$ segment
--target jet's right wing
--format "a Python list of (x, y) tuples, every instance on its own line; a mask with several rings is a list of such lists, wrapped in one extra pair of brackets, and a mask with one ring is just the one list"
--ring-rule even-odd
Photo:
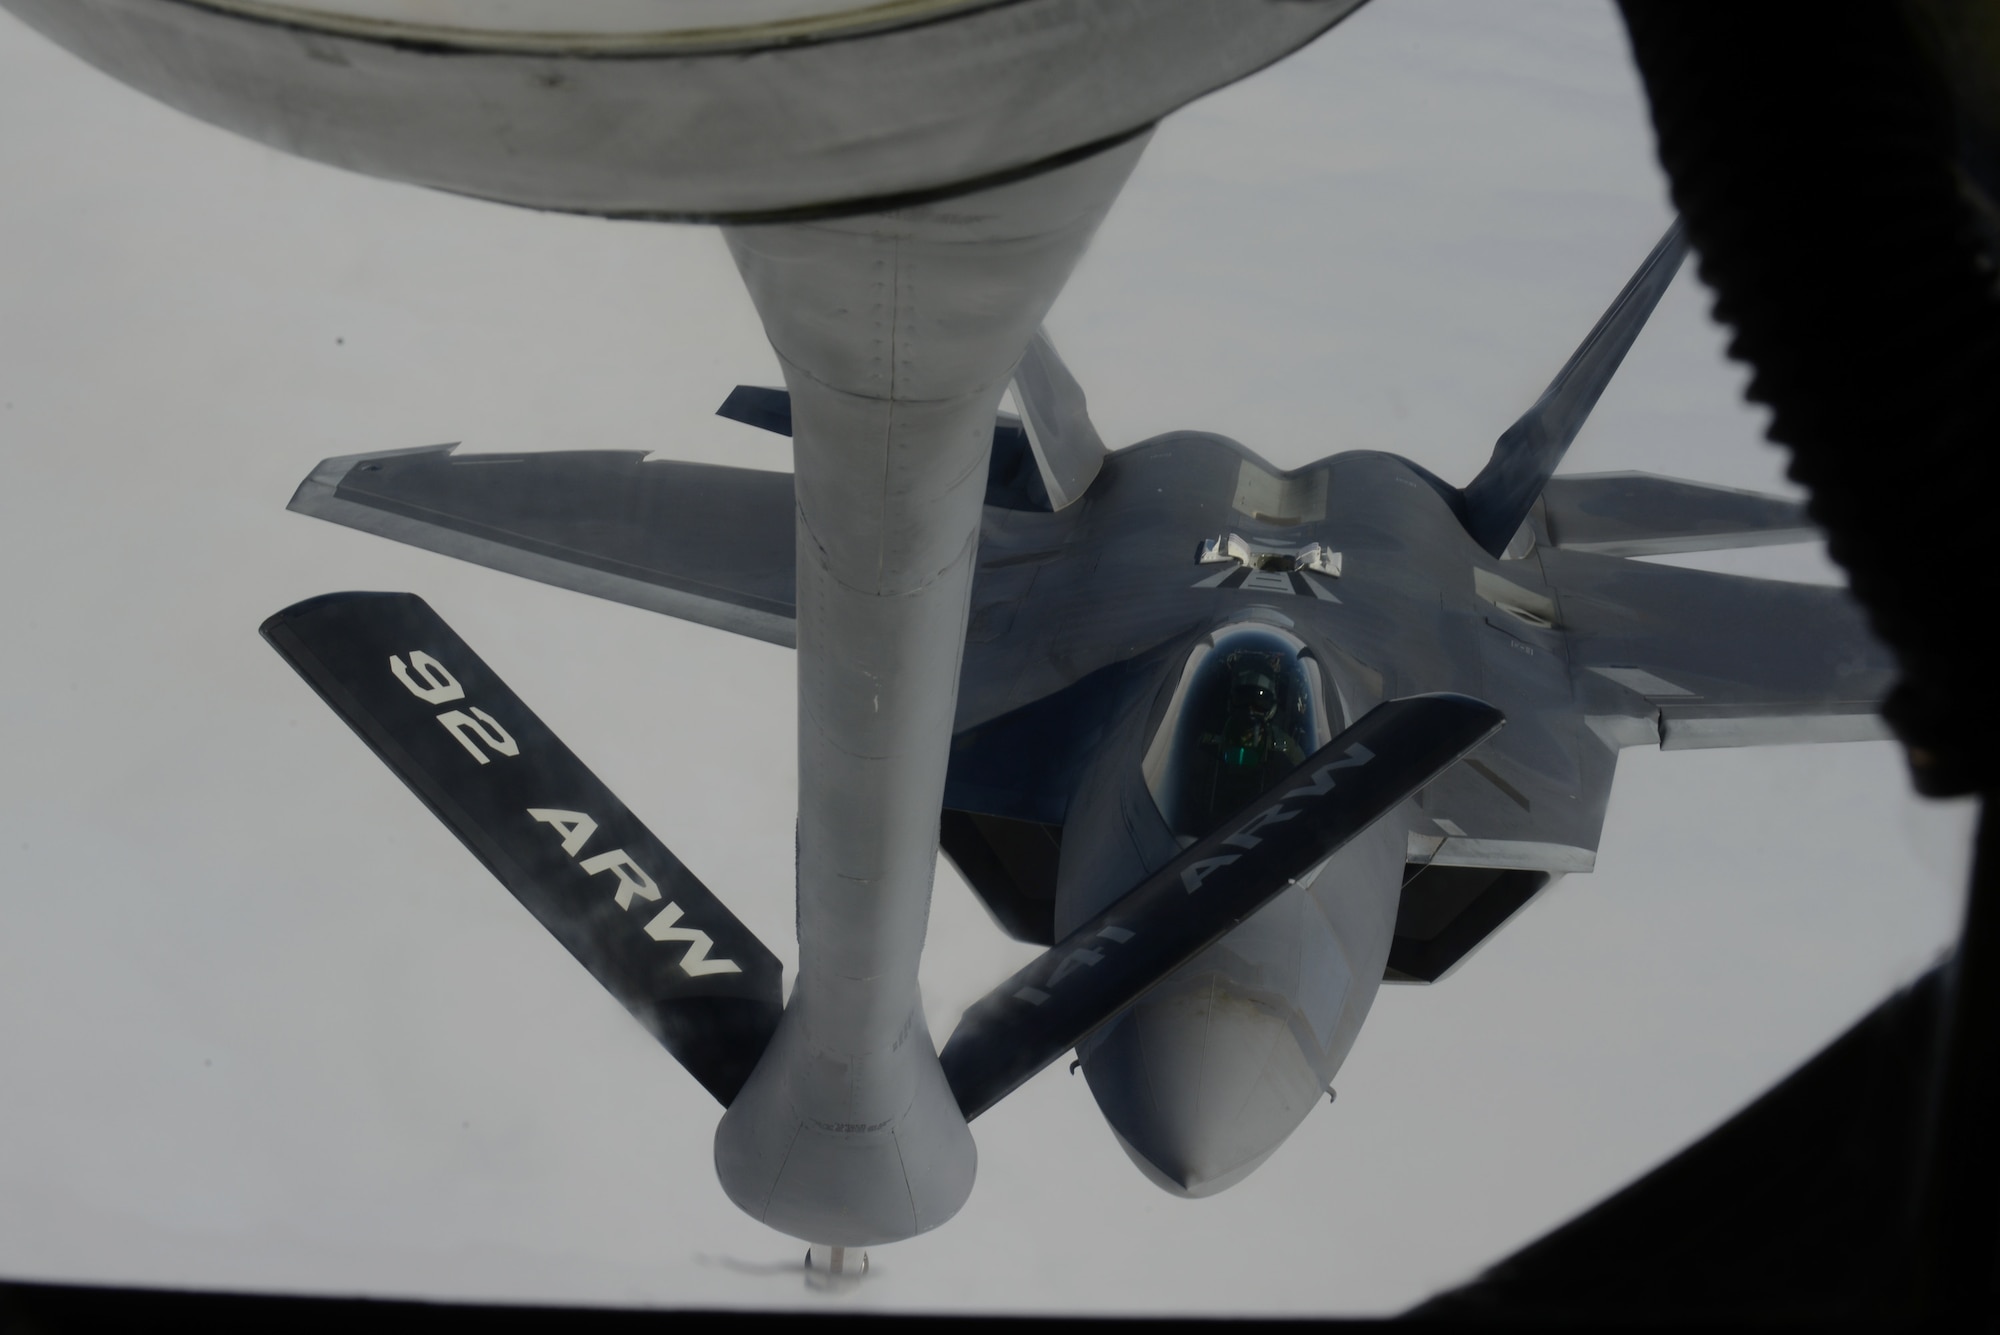
[(326, 459), (299, 487), (288, 509), (516, 575), (791, 647), (794, 643), (794, 495), (792, 474), (660, 460), (630, 450), (459, 456), (450, 445)]
[[(795, 644), (795, 497), (792, 474), (651, 458), (638, 451), (579, 451), (462, 455), (444, 445), (324, 459), (297, 489), (288, 509), (515, 575), (790, 647)], [(1040, 334), (1018, 373), (1038, 387), (1021, 393), (1039, 425), (1033, 427), (1003, 413), (996, 420), (986, 502), (999, 508), (1047, 512), (1055, 496), (1073, 500), (1101, 465), (1102, 448), (1083, 411), (1082, 394)], [(790, 400), (783, 389), (737, 386), (719, 415), (784, 435), (792, 430)]]

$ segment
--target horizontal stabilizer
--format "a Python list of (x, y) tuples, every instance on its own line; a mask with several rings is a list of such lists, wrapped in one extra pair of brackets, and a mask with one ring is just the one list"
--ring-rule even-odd
[(790, 647), (794, 644), (794, 488), (791, 474), (648, 458), (637, 450), (458, 455), (450, 445), (325, 459), (300, 486), (289, 505), (291, 510), (518, 576)]
[(1800, 502), (1748, 491), (1636, 472), (1551, 477), (1543, 493), (1543, 516), (1551, 544), (1562, 549), (1625, 557), (1634, 557), (1730, 549), (1810, 541), (1819, 535)]
[(1504, 722), (1498, 709), (1469, 697), (1439, 693), (1391, 701), (1372, 710), (1218, 830), (1192, 846), (968, 1009), (940, 1055), (947, 1078), (967, 1119), (985, 1111), (1251, 915), (1490, 736)]
[(272, 616), (260, 629), (265, 638), (532, 914), (723, 1104), (733, 1100), (775, 1031), (782, 1008), (780, 963), (506, 686), (421, 598), (405, 593), (335, 593), (301, 602)]
[(1769, 704), (1671, 700), (1658, 702), (1660, 749), (1679, 750), (1891, 740), (1894, 735), (1875, 701), (1839, 701), (1820, 705), (1774, 706)]
[(738, 385), (717, 410), (717, 415), (787, 437), (793, 435), (792, 414), (788, 391), (778, 388)]
[(1585, 706), (1606, 727), (1612, 712), (1640, 716), (1647, 726), (1618, 732), (1619, 745), (1653, 742), (1667, 750), (1867, 740), (1889, 736), (1878, 709), (1896, 679), (1895, 658), (1871, 632), (1861, 608), (1844, 588), (1766, 580), (1554, 549), (1542, 553), (1543, 570), (1560, 592), (1569, 656), (1580, 694), (1599, 703)]
[(1677, 219), (1570, 359), (1532, 407), (1499, 437), (1487, 464), (1462, 492), (1464, 523), (1469, 534), (1482, 549), (1497, 557), (1505, 552), (1682, 263), (1688, 245)]

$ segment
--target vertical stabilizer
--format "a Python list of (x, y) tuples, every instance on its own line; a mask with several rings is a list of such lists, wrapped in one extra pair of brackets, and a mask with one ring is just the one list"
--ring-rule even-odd
[(1011, 389), (1052, 509), (1061, 510), (1081, 497), (1102, 466), (1105, 446), (1090, 419), (1083, 390), (1058, 355), (1045, 330), (1037, 330), (1014, 373)]
[(1679, 268), (1687, 248), (1681, 224), (1676, 220), (1591, 332), (1532, 407), (1499, 437), (1487, 465), (1462, 491), (1464, 522), (1472, 538), (1492, 556), (1503, 554)]

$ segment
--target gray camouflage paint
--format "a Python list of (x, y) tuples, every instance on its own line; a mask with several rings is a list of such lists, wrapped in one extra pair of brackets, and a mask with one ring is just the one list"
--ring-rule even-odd
[[(1249, 1103), (1151, 1124), (1121, 1102), (1226, 990), (1253, 1015), (1235, 1056), (1292, 1025), (1328, 956), (1283, 958), (1303, 938), (1307, 892), (1287, 896), (1188, 970), (1211, 969), (1210, 1001), (1158, 1020), (1158, 1040), (1119, 1038), (1149, 1026), (1130, 1017), (1085, 1044), (1092, 1085), (1136, 1157), (1183, 1191), (1216, 1187), (1251, 1167), (1303, 1116), (1304, 1072), (1331, 1072), (1366, 1008), (1404, 865), (1589, 868), (1618, 746), (1654, 741), (1666, 748), (1878, 736), (1871, 711), (1890, 669), (1839, 595), (1635, 564), (1647, 541), (1728, 546), (1728, 524), (1662, 525), (1647, 505), (1626, 506), (1629, 532), (1597, 522), (1594, 551), (1562, 548), (1566, 521), (1602, 521), (1611, 487), (1564, 512), (1553, 489), (1502, 562), (1470, 545), (1446, 487), (1402, 460), (1353, 454), (1280, 476), (1220, 437), (1175, 435), (1113, 454), (1079, 500), (1054, 515), (985, 512), (957, 719), (907, 720), (933, 743), (1073, 684), (1092, 669), (1156, 651), (1162, 665), (1139, 675), (1076, 811), (1058, 901), (1065, 919), (1160, 854), (1134, 787), (1143, 702), (1170, 674), (1175, 650), (1229, 617), (1277, 609), (1357, 698), (1451, 688), (1491, 698), (1511, 719), (1497, 740), (1333, 862), (1309, 895), (1354, 970), (1331, 1040), (1313, 1055), (1232, 1066), (1203, 1049), (1165, 1080), (1195, 1100), (1255, 1081)], [(855, 211), (1038, 170), (1144, 127), (1171, 109), (1302, 44), (1353, 9), (1349, 0), (1214, 7), (1119, 0), (1037, 0), (972, 8), (949, 23), (867, 26), (834, 41), (630, 42), (613, 51), (490, 35), (474, 43), (255, 15), (189, 0), (6, 0), (8, 8), (94, 64), (187, 112), (299, 154), (369, 173), (533, 207), (644, 217), (745, 218)], [(568, 540), (517, 550), (503, 528), (456, 525), (450, 511), (371, 513), (363, 526), (541, 578), (778, 639), (770, 569), (748, 602), (700, 545), (684, 545), (661, 572), (604, 557), (606, 513), (650, 525), (592, 485), (586, 469), (569, 495)], [(1343, 554), (1331, 598), (1250, 575), (1234, 587), (1191, 565), (1196, 544), (1234, 532), (1270, 546), (1318, 540)], [(904, 1235), (949, 1214), (955, 1179), (884, 1235), (846, 1218), (839, 1172), (802, 1187), (803, 1212), (782, 1225), (828, 1240)], [(371, 508), (324, 466), (294, 503), (349, 522)], [(1018, 357), (1026, 329), (941, 395), (961, 408), (997, 387), (990, 362)], [(931, 633), (894, 667), (943, 681), (957, 641)], [(738, 508), (740, 528), (789, 558), (793, 515)], [(805, 402), (801, 444), (841, 443), (835, 414)], [(802, 634), (802, 702), (838, 666)], [(1082, 474), (1053, 464), (1036, 432), (1046, 491), (1063, 503)], [(937, 590), (963, 613), (971, 546)], [(802, 620), (832, 606), (802, 560)], [(937, 1162), (970, 1163), (944, 1118)], [(1030, 325), (1054, 293), (1032, 290), (1017, 305)], [(950, 435), (914, 432), (910, 449), (926, 454)], [(833, 801), (802, 774), (807, 812)], [(907, 831), (888, 841), (902, 858), (926, 840)], [(760, 303), (777, 342), (785, 311)], [(739, 244), (738, 259), (756, 289), (758, 265)]]
[[(1406, 458), (1347, 452), (1286, 473), (1221, 435), (1181, 431), (1108, 452), (1080, 500), (1058, 511), (984, 506), (953, 730), (962, 747), (1111, 668), (1133, 667), (1087, 720), (1089, 761), (1071, 774), (1054, 746), (1011, 786), (956, 785), (956, 806), (1064, 826), (1056, 910), (1058, 935), (1179, 851), (1145, 785), (1140, 764), (1189, 651), (1214, 630), (1241, 622), (1285, 629), (1327, 670), (1339, 716), (1349, 722), (1380, 700), (1443, 689), (1495, 703), (1509, 722), (1489, 743), (1334, 857), (1313, 882), (1285, 894), (1078, 1048), (1089, 1084), (1122, 1143), (1149, 1178), (1180, 1195), (1220, 1191), (1267, 1159), (1328, 1088), (1382, 981), (1404, 882), (1423, 866), (1516, 868), (1558, 876), (1592, 869), (1619, 750), (1858, 740), (1885, 735), (1875, 711), (1893, 668), (1845, 591), (1656, 565), (1644, 556), (1794, 541), (1812, 533), (1796, 503), (1693, 482), (1631, 474), (1557, 476), (1502, 557), (1471, 539), (1455, 508), (1456, 490)], [(362, 461), (328, 461), (301, 488), (293, 508), (533, 578), (548, 579), (547, 539), (581, 516), (639, 502), (620, 527), (599, 526), (556, 583), (734, 630), (745, 608), (780, 608), (792, 520), (773, 476), (610, 454), (532, 456), (534, 513), (521, 496), (474, 493), (496, 469), (454, 471), (448, 453), (377, 457), (403, 472), (364, 473)], [(1199, 558), (1210, 540), (1235, 535), (1250, 549), (1297, 550), (1315, 543), (1339, 554), (1339, 571), (1264, 572)], [(699, 535), (704, 496), (736, 499), (726, 548)]]
[[(977, 586), (972, 625), (1005, 628), (968, 648), (957, 723), (966, 732), (1113, 663), (1154, 652), (1160, 663), (1134, 690), (1069, 805), (1055, 918), (1059, 935), (1179, 851), (1146, 789), (1138, 765), (1189, 647), (1213, 627), (1246, 618), (1280, 618), (1329, 671), (1348, 720), (1386, 698), (1448, 689), (1500, 706), (1509, 724), (1472, 757), (1336, 857), (1312, 885), (1288, 893), (1078, 1050), (1100, 1106), (1148, 1176), (1181, 1195), (1219, 1191), (1262, 1162), (1331, 1084), (1381, 981), (1406, 870), (1429, 864), (1582, 872), (1592, 868), (1620, 746), (1724, 746), (1882, 737), (1874, 710), (1892, 670), (1845, 591), (1707, 573), (1557, 547), (1548, 530), (1564, 521), (1634, 553), (1750, 545), (1770, 536), (1762, 526), (1726, 531), (1729, 491), (1703, 512), (1700, 484), (1656, 482), (1622, 505), (1631, 479), (1574, 479), (1532, 515), (1533, 544), (1517, 560), (1491, 558), (1469, 537), (1434, 478), (1406, 460), (1380, 453), (1346, 453), (1285, 474), (1223, 437), (1183, 432), (1113, 452), (1082, 504), (1058, 514), (989, 513)], [(1196, 564), (1202, 540), (1228, 532), (1276, 549), (1320, 543), (1342, 554), (1339, 578), (1304, 571), (1257, 588), (1249, 574), (1206, 588), (1217, 567)], [(1703, 520), (1704, 537), (1654, 523), (1668, 494)], [(1249, 497), (1302, 496), (1308, 516), (1260, 516)], [(1800, 531), (1796, 507), (1762, 497), (1759, 519)]]

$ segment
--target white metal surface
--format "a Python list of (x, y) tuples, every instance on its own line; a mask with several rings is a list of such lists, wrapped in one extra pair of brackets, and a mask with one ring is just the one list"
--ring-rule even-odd
[[(336, 5), (193, 4), (184, 0), (0, 0), (29, 24), (107, 73), (180, 110), (284, 150), (359, 172), (534, 208), (634, 217), (724, 220), (831, 211), (858, 212), (1042, 169), (1146, 127), (1174, 109), (1305, 44), (1359, 5), (1353, 0), (1002, 0), (945, 16), (934, 2), (883, 6), (872, 14), (797, 0), (761, 0), (732, 35), (628, 31), (638, 0), (593, 0), (571, 34), (545, 31), (549, 5), (501, 0), (344, 0)], [(467, 26), (384, 28), (372, 15), (461, 17)], [(784, 17), (859, 23), (838, 34), (758, 26)], [(661, 14), (693, 20), (709, 9), (663, 4)], [(509, 11), (513, 26), (492, 31), (471, 27)]]

